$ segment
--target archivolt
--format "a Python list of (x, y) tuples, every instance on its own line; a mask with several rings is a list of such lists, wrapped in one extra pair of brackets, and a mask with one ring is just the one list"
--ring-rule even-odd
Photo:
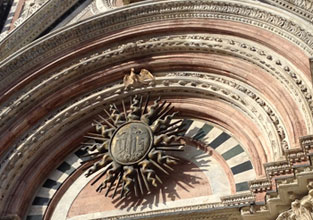
[[(216, 76), (207, 74), (197, 73), (183, 73), (183, 75), (175, 73), (164, 74), (160, 73), (155, 82), (146, 87), (127, 91), (123, 90), (123, 85), (119, 84), (103, 87), (97, 91), (85, 95), (75, 101), (66, 104), (53, 113), (45, 115), (42, 122), (34, 128), (28, 131), (24, 139), (15, 145), (15, 150), (10, 153), (10, 159), (2, 163), (1, 183), (2, 195), (1, 205), (3, 208), (3, 202), (7, 200), (11, 190), (17, 190), (19, 183), (18, 178), (25, 175), (24, 173), (33, 168), (29, 167), (33, 160), (41, 154), (41, 152), (49, 150), (52, 146), (53, 141), (65, 135), (68, 131), (79, 133), (84, 136), (80, 127), (86, 126), (85, 122), (88, 118), (93, 117), (101, 110), (103, 105), (114, 102), (118, 102), (123, 98), (137, 94), (145, 94), (149, 92), (155, 96), (160, 96), (170, 99), (177, 108), (185, 115), (212, 121), (226, 128), (230, 131), (246, 146), (250, 144), (249, 149), (251, 155), (258, 156), (252, 162), (258, 171), (259, 175), (263, 173), (261, 164), (282, 157), (281, 140), (274, 124), (264, 110), (255, 104), (255, 100), (231, 86), (229, 79), (217, 80)], [(242, 131), (238, 131), (238, 128), (244, 124), (248, 126)], [(47, 160), (53, 160), (52, 154), (50, 158), (44, 158)], [(276, 120), (280, 120), (279, 112)], [(266, 121), (261, 121), (262, 117)], [(282, 132), (285, 132), (282, 126)]]

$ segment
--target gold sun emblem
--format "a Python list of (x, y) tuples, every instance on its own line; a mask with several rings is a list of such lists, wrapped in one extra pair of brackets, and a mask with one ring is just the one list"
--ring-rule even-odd
[(180, 125), (182, 120), (178, 120), (171, 123), (172, 119), (176, 116), (178, 112), (173, 112), (173, 108), (170, 103), (164, 101), (160, 104), (160, 98), (156, 99), (152, 105), (148, 107), (149, 97), (147, 97), (143, 107), (143, 97), (139, 98), (136, 96), (130, 100), (130, 109), (126, 111), (124, 100), (122, 100), (121, 112), (114, 104), (110, 105), (109, 112), (104, 110), (109, 119), (107, 119), (99, 115), (100, 121), (94, 121), (93, 126), (95, 126), (96, 133), (90, 133), (86, 136), (89, 140), (83, 150), (87, 150), (88, 154), (84, 156), (91, 156), (87, 161), (95, 161), (88, 170), (86, 174), (87, 177), (101, 169), (104, 168), (102, 172), (91, 184), (93, 185), (106, 175), (104, 181), (98, 186), (97, 191), (100, 192), (107, 187), (106, 196), (113, 188), (112, 199), (116, 195), (118, 188), (122, 197), (134, 192), (135, 196), (143, 195), (150, 190), (151, 184), (154, 188), (163, 183), (157, 172), (162, 172), (168, 175), (173, 169), (171, 166), (176, 164), (179, 159), (166, 153), (169, 151), (182, 151), (184, 146), (184, 141), (178, 135), (182, 130)]

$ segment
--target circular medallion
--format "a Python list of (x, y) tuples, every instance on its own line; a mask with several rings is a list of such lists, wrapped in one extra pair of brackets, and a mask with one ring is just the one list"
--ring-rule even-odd
[[(128, 111), (125, 107), (124, 99), (121, 102), (122, 111), (114, 104), (110, 105), (110, 113), (105, 110), (106, 114), (110, 119), (106, 119), (99, 114), (100, 121), (94, 120), (96, 133), (89, 133), (86, 137), (93, 141), (84, 142), (82, 149), (87, 151), (91, 158), (85, 161), (93, 161), (94, 165), (90, 167), (85, 175), (87, 177), (101, 169), (104, 168), (103, 172), (93, 183), (99, 181), (103, 175), (107, 175), (95, 191), (100, 192), (102, 189), (107, 188), (106, 196), (114, 186), (116, 190), (110, 195), (113, 199), (119, 187), (121, 196), (126, 196), (132, 191), (137, 196), (145, 194), (144, 185), (147, 192), (151, 192), (149, 185), (156, 187), (162, 183), (157, 174), (158, 171), (169, 175), (168, 170), (172, 170), (171, 166), (175, 165), (179, 159), (167, 153), (170, 151), (182, 151), (181, 137), (178, 135), (182, 130), (182, 120), (176, 120), (174, 123), (172, 120), (178, 112), (169, 113), (173, 108), (169, 102), (165, 107), (166, 100), (160, 103), (160, 98), (156, 99), (149, 108), (149, 95), (143, 106), (143, 97), (134, 96), (131, 100)], [(142, 70), (143, 73), (150, 73), (146, 70)], [(140, 181), (143, 180), (144, 184)]]
[(117, 162), (124, 165), (129, 165), (134, 164), (144, 159), (150, 148), (152, 146), (153, 138), (151, 129), (145, 124), (141, 122), (130, 122), (123, 125), (116, 130), (111, 140), (110, 148), (110, 153), (112, 157)]

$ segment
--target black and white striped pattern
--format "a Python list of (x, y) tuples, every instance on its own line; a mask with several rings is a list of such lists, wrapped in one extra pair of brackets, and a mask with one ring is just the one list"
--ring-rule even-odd
[(241, 146), (238, 141), (225, 132), (220, 129), (202, 121), (186, 119), (183, 122), (186, 132), (180, 134), (202, 141), (207, 144), (223, 157), (230, 168), (234, 177), (236, 186), (236, 191), (239, 192), (243, 191), (248, 190), (248, 181), (255, 179), (256, 175), (251, 162), (248, 155)]
[[(180, 135), (189, 137), (203, 142), (207, 144), (223, 157), (231, 170), (234, 177), (237, 192), (248, 190), (248, 182), (256, 177), (253, 167), (248, 155), (237, 141), (227, 133), (218, 128), (217, 127), (199, 120), (183, 119), (182, 126), (187, 131), (180, 133)], [(26, 220), (38, 220), (43, 218), (46, 209), (50, 201), (56, 192), (68, 177), (81, 166), (81, 156), (87, 152), (81, 150), (78, 151), (69, 156), (48, 178), (41, 187), (33, 201)], [(217, 186), (211, 186), (212, 187), (219, 187)], [(213, 181), (211, 184), (215, 184)]]
[(6, 21), (2, 30), (2, 32), (9, 31), (10, 27), (11, 24), (16, 10), (19, 0), (14, 0), (10, 9), (10, 11), (7, 17)]
[(44, 182), (33, 201), (26, 220), (39, 220), (43, 219), (44, 214), (49, 203), (52, 198), (56, 192), (69, 176), (81, 166), (81, 161), (83, 160), (79, 157), (86, 152), (80, 150), (70, 155), (61, 165), (60, 164), (54, 172), (52, 172), (48, 179)]

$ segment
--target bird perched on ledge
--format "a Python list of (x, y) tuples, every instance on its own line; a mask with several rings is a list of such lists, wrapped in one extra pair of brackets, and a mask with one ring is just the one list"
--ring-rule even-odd
[(131, 68), (131, 70), (130, 74), (126, 74), (123, 79), (123, 82), (126, 90), (128, 88), (131, 86), (136, 87), (143, 84), (147, 84), (148, 83), (144, 80), (149, 79), (153, 80), (155, 79), (153, 75), (149, 71), (145, 69), (141, 69), (140, 73), (139, 74), (134, 72), (134, 68)]

